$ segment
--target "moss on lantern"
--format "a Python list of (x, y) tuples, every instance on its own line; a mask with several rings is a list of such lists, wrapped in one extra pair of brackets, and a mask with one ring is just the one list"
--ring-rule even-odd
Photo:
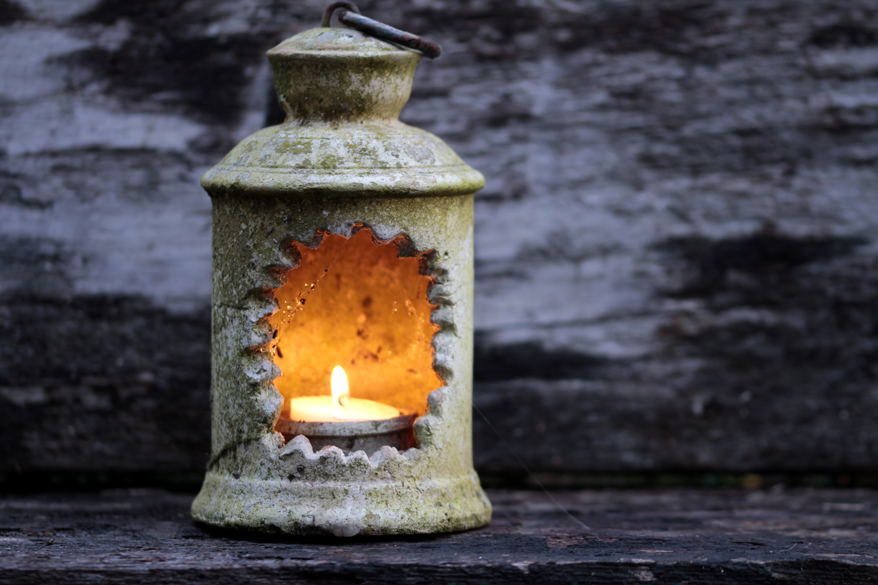
[[(407, 534), (455, 531), (482, 526), (490, 520), (491, 508), (472, 466), (471, 441), (473, 254), (473, 195), (485, 181), (436, 136), (398, 122), (397, 116), (410, 95), (412, 76), (421, 55), (346, 29), (317, 28), (292, 37), (269, 52), (281, 104), (289, 115), (283, 124), (261, 130), (244, 140), (201, 180), (213, 200), (214, 240), (212, 403), (212, 455), (203, 487), (191, 508), (196, 521), (227, 528), (298, 534)], [(360, 229), (369, 229), (379, 243), (404, 238), (409, 257), (420, 256), (431, 286), (417, 290), (418, 301), (429, 305), (432, 334), (432, 370), (413, 396), (396, 388), (389, 399), (407, 407), (417, 397), (416, 447), (402, 452), (386, 446), (372, 453), (327, 447), (315, 453), (306, 437), (298, 436), (287, 442), (274, 428), (285, 402), (275, 383), (282, 372), (271, 344), (278, 334), (277, 315), (284, 285), (297, 279), (296, 268), (305, 248), (318, 246), (323, 233), (350, 238)], [(309, 394), (312, 389), (284, 388), (286, 396)], [(284, 363), (290, 379), (305, 383), (293, 373), (294, 363)], [(381, 393), (372, 387), (368, 397), (381, 400)], [(323, 343), (302, 335), (301, 343)], [(401, 373), (388, 377), (398, 385)]]

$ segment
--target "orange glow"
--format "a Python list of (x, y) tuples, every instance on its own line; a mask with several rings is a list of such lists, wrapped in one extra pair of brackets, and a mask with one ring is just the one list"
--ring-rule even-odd
[(344, 405), (343, 392), (333, 390), (344, 376), (349, 383), (348, 408), (356, 401), (365, 399), (388, 405), (404, 413), (425, 414), (427, 395), (444, 384), (433, 368), (432, 336), (439, 329), (431, 320), (432, 307), (426, 293), (432, 281), (422, 270), (425, 257), (400, 257), (401, 238), (387, 242), (377, 240), (370, 229), (363, 228), (349, 238), (326, 233), (316, 248), (293, 244), (300, 258), (299, 265), (288, 272), (286, 282), (274, 292), (280, 308), (267, 319), (278, 334), (268, 347), (282, 375), (273, 382), (284, 398), (284, 416), (288, 414), (291, 400), (298, 398), (324, 396), (331, 406)]

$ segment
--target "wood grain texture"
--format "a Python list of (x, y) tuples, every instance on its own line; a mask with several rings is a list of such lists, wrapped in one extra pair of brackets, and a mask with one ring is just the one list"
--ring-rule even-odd
[(0, 580), (11, 585), (52, 582), (177, 583), (347, 583), (354, 582), (387, 583), (445, 582), (464, 583), (683, 583), (873, 583), (878, 576), (874, 552), (878, 539), (878, 510), (874, 492), (847, 490), (775, 492), (667, 491), (555, 492), (559, 504), (591, 529), (586, 531), (538, 492), (490, 492), (496, 510), (492, 525), (472, 532), (432, 537), (334, 540), (268, 540), (205, 532), (190, 522), (188, 508), (192, 496), (143, 491), (94, 494), (6, 497), (0, 500)]
[[(444, 46), (442, 59), (421, 64), (404, 120), (440, 135), (488, 179), (476, 208), (477, 405), (528, 465), (542, 471), (737, 470), (877, 470), (878, 394), (876, 383), (878, 175), (878, 8), (870, 1), (709, 0), (474, 2), (360, 2), (363, 13), (434, 39)], [(120, 0), (47, 2), (4, 0), (0, 5), (0, 455), (0, 470), (201, 470), (207, 448), (210, 233), (209, 201), (197, 184), (199, 176), (240, 138), (279, 117), (263, 52), (287, 35), (317, 25), (324, 2), (165, 0), (137, 4)], [(519, 469), (506, 448), (475, 415), (476, 464), (482, 469), (502, 472)]]

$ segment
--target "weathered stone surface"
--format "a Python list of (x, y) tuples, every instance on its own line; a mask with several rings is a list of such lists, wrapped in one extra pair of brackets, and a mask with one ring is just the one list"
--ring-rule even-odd
[[(289, 115), (283, 123), (248, 136), (201, 179), (213, 202), (213, 287), (211, 407), (212, 454), (204, 484), (192, 506), (193, 519), (216, 527), (287, 533), (345, 536), (450, 532), (487, 525), (492, 511), (472, 465), (473, 279), (473, 194), (485, 181), (435, 136), (399, 122), (398, 115), (408, 98), (419, 55), (347, 29), (321, 27), (302, 32), (269, 51), (278, 97)], [(371, 398), (398, 415), (404, 410), (422, 415), (413, 425), (416, 446), (400, 451), (386, 444), (375, 450), (346, 452), (335, 445), (319, 449), (303, 435), (286, 442), (276, 425), (291, 397), (324, 394), (320, 385), (340, 363), (362, 379), (383, 375), (383, 386), (350, 393), (358, 399)], [(384, 354), (366, 352), (380, 367), (367, 371), (361, 347), (344, 346), (344, 330), (353, 338), (383, 337)], [(409, 273), (397, 269), (404, 256), (423, 255)], [(326, 251), (316, 262), (306, 248), (327, 232), (317, 249)], [(292, 356), (296, 345), (310, 345), (313, 351)], [(311, 368), (312, 377), (294, 378)], [(385, 305), (380, 312), (368, 308), (373, 304)], [(424, 282), (410, 287), (407, 277)], [(395, 286), (397, 297), (385, 294)]]
[[(876, 470), (875, 324), (878, 125), (874, 96), (878, 85), (878, 10), (870, 1), (785, 0), (616, 2), (591, 0), (578, 3), (361, 3), (363, 13), (438, 40), (444, 56), (420, 67), (403, 120), (437, 134), (488, 180), (476, 204), (476, 402), (528, 464), (558, 470), (727, 469)], [(2, 297), (0, 411), (15, 423), (2, 426), (2, 469), (198, 469), (206, 450), (207, 308), (209, 301), (209, 202), (197, 185), (199, 175), (241, 138), (278, 117), (264, 51), (292, 33), (317, 25), (324, 3), (87, 0), (53, 3), (6, 1), (0, 7), (0, 293)], [(75, 306), (88, 305), (121, 332), (109, 347), (127, 356), (118, 385), (144, 371), (158, 376), (148, 399), (168, 406), (140, 409), (100, 382), (118, 371), (101, 328), (59, 329)], [(476, 416), (476, 462), (485, 469), (508, 470), (518, 466)], [(78, 440), (57, 440), (52, 450), (42, 449), (61, 415)], [(146, 345), (139, 324), (147, 307), (163, 340)], [(102, 422), (114, 414), (139, 423), (116, 430)], [(22, 429), (47, 429), (24, 440)]]

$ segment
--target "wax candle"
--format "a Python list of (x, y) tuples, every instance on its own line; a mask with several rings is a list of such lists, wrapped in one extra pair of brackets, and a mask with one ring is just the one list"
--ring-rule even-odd
[(289, 414), (289, 420), (308, 422), (350, 422), (388, 419), (400, 416), (400, 411), (393, 407), (379, 402), (366, 399), (350, 398), (346, 374), (340, 366), (336, 366), (332, 372), (331, 381), (332, 396), (306, 396), (295, 398), (290, 401)]

